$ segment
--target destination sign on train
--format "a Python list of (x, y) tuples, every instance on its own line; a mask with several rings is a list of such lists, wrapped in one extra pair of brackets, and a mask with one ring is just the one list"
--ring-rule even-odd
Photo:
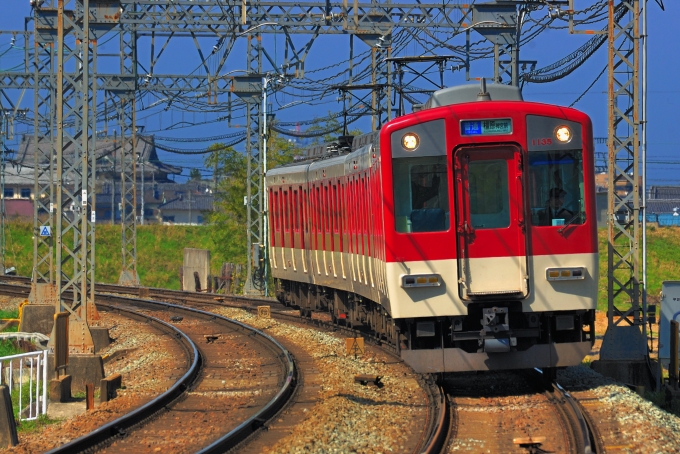
[(487, 135), (510, 134), (512, 131), (512, 123), (511, 119), (493, 119), (489, 120), (466, 120), (461, 122), (461, 135)]

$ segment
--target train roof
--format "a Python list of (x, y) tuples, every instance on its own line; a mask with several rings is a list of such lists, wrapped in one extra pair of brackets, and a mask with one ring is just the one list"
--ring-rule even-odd
[(486, 93), (488, 93), (490, 100), (497, 101), (523, 101), (521, 90), (517, 87), (499, 84), (490, 84), (481, 89), (479, 84), (470, 84), (445, 88), (434, 92), (422, 108), (425, 109), (463, 103), (478, 102), (481, 91), (485, 89)]

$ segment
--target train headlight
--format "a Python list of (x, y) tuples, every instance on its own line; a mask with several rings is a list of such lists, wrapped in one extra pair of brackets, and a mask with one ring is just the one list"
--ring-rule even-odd
[(555, 136), (557, 140), (561, 143), (568, 143), (571, 141), (572, 137), (572, 133), (569, 127), (562, 125), (563, 126), (558, 126), (555, 130)]
[(441, 285), (441, 277), (436, 274), (424, 274), (422, 275), (402, 275), (401, 278), (403, 288), (426, 287), (433, 287)]
[(406, 133), (402, 138), (402, 147), (407, 151), (413, 151), (417, 149), (419, 145), (419, 136), (414, 133)]
[(546, 279), (549, 281), (580, 280), (583, 280), (585, 277), (585, 268), (581, 267), (574, 268), (548, 268), (546, 271)]

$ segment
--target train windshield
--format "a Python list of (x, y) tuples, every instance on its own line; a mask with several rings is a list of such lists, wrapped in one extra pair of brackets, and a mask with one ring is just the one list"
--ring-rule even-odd
[(393, 160), (393, 173), (395, 208), (396, 230), (401, 233), (416, 232), (432, 232), (449, 230), (449, 211), (447, 165), (445, 156), (430, 156), (428, 157), (400, 158)]
[(529, 152), (530, 203), (532, 224), (538, 226), (556, 226), (568, 224), (582, 224), (586, 221), (585, 213), (582, 150), (571, 150), (567, 151), (545, 151)]

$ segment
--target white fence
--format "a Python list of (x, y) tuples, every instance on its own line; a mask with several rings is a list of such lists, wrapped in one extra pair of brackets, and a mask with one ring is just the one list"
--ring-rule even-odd
[(47, 408), (47, 350), (0, 357), (0, 384), (7, 385), (11, 395), (15, 391), (12, 400), (14, 405), (19, 405), (19, 420), (34, 420), (41, 414), (46, 414)]

